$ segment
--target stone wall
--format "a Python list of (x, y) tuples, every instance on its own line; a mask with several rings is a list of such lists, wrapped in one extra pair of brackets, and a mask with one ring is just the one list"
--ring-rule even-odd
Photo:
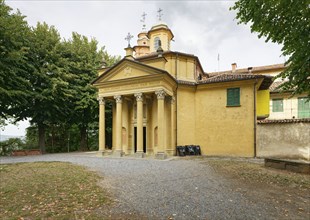
[(287, 159), (299, 159), (306, 160), (310, 161), (310, 119), (286, 119), (284, 120), (266, 120), (258, 121), (257, 130), (257, 157), (267, 157)]

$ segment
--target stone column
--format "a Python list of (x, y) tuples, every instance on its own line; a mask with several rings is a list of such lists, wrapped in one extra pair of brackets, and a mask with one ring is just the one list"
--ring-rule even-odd
[(175, 155), (176, 147), (176, 117), (175, 108), (176, 110), (175, 103), (175, 98), (176, 97), (172, 96), (170, 102), (171, 100), (171, 149), (170, 149), (172, 154), (171, 156)]
[(116, 142), (115, 151), (112, 153), (116, 156), (119, 156), (120, 158), (123, 154), (122, 147), (122, 96), (120, 95), (115, 95), (114, 98), (116, 102)]
[(136, 156), (139, 157), (144, 157), (143, 146), (143, 94), (141, 93), (137, 93), (133, 95), (136, 97), (137, 105), (137, 149)]
[(97, 155), (99, 156), (103, 156), (105, 151), (105, 101), (104, 97), (100, 97), (100, 95), (97, 99), (99, 102), (99, 149)]
[(159, 90), (154, 93), (157, 95), (158, 103), (158, 144), (158, 151), (156, 155), (156, 158), (160, 159), (164, 159), (166, 158), (165, 149), (165, 144), (164, 146), (165, 140), (165, 136), (164, 132), (165, 120), (164, 115), (165, 111), (164, 106), (165, 96), (166, 94), (164, 90)]

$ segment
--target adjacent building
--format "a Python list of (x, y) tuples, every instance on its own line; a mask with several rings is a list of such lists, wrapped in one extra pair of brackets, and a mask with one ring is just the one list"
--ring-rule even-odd
[(269, 110), (270, 114), (266, 117), (271, 120), (276, 119), (295, 119), (310, 118), (310, 102), (307, 101), (307, 93), (294, 95), (289, 91), (285, 92), (281, 90), (280, 86), (284, 83), (284, 80), (280, 78), (276, 78), (285, 68), (285, 64), (279, 64), (262, 66), (254, 67), (243, 68), (237, 69), (237, 64), (233, 62), (231, 70), (211, 73), (208, 75), (216, 75), (237, 73), (238, 74), (245, 74), (249, 73), (251, 74), (266, 75), (274, 77), (273, 82), (269, 89), (270, 89), (270, 97)]

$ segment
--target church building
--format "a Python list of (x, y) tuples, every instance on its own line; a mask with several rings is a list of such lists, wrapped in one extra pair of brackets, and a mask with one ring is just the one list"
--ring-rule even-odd
[[(176, 155), (176, 146), (193, 145), (200, 145), (202, 155), (233, 156), (252, 157), (256, 155), (256, 131), (257, 119), (268, 117), (269, 113), (269, 87), (272, 82), (272, 77), (254, 74), (250, 72), (239, 74), (240, 73), (211, 74), (204, 72), (198, 57), (194, 55), (171, 50), (170, 44), (174, 37), (173, 33), (165, 23), (159, 22), (148, 31), (144, 29), (138, 35), (137, 46), (131, 47), (129, 43), (126, 49), (126, 56), (112, 67), (100, 69), (98, 78), (91, 83), (98, 89), (98, 99), (100, 108), (99, 125), (99, 154), (105, 154), (106, 139), (105, 134), (105, 102), (111, 102), (113, 107), (112, 124), (112, 152), (114, 156), (135, 155), (140, 158), (149, 155), (153, 155), (158, 158)], [(129, 33), (127, 40), (131, 38)]]

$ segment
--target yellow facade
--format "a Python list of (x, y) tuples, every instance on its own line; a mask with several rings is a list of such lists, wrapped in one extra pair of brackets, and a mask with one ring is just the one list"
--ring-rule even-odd
[[(106, 102), (111, 102), (113, 107), (112, 146), (113, 153), (118, 156), (134, 154), (140, 157), (147, 155), (154, 155), (161, 159), (176, 154), (176, 146), (193, 145), (200, 145), (203, 155), (238, 156), (251, 157), (255, 155), (255, 130), (257, 116), (268, 114), (267, 107), (269, 100), (269, 91), (261, 87), (265, 76), (245, 75), (219, 75), (213, 78), (204, 72), (197, 57), (193, 55), (170, 51), (169, 45), (173, 35), (168, 27), (160, 24), (151, 29), (148, 33), (150, 49), (148, 54), (141, 56), (141, 52), (133, 56), (127, 56), (110, 69), (103, 69), (99, 71), (99, 77), (92, 83), (98, 90), (101, 116)], [(104, 153), (104, 122), (104, 117), (100, 116), (100, 124), (99, 151)], [(160, 37), (163, 51), (156, 52), (154, 46), (154, 37)], [(235, 89), (236, 94), (233, 99), (239, 103), (232, 106), (228, 104), (230, 97), (230, 89)]]
[(257, 117), (260, 118), (267, 118), (269, 116), (270, 112), (269, 104), (270, 96), (270, 91), (268, 90), (259, 90), (257, 93)]

